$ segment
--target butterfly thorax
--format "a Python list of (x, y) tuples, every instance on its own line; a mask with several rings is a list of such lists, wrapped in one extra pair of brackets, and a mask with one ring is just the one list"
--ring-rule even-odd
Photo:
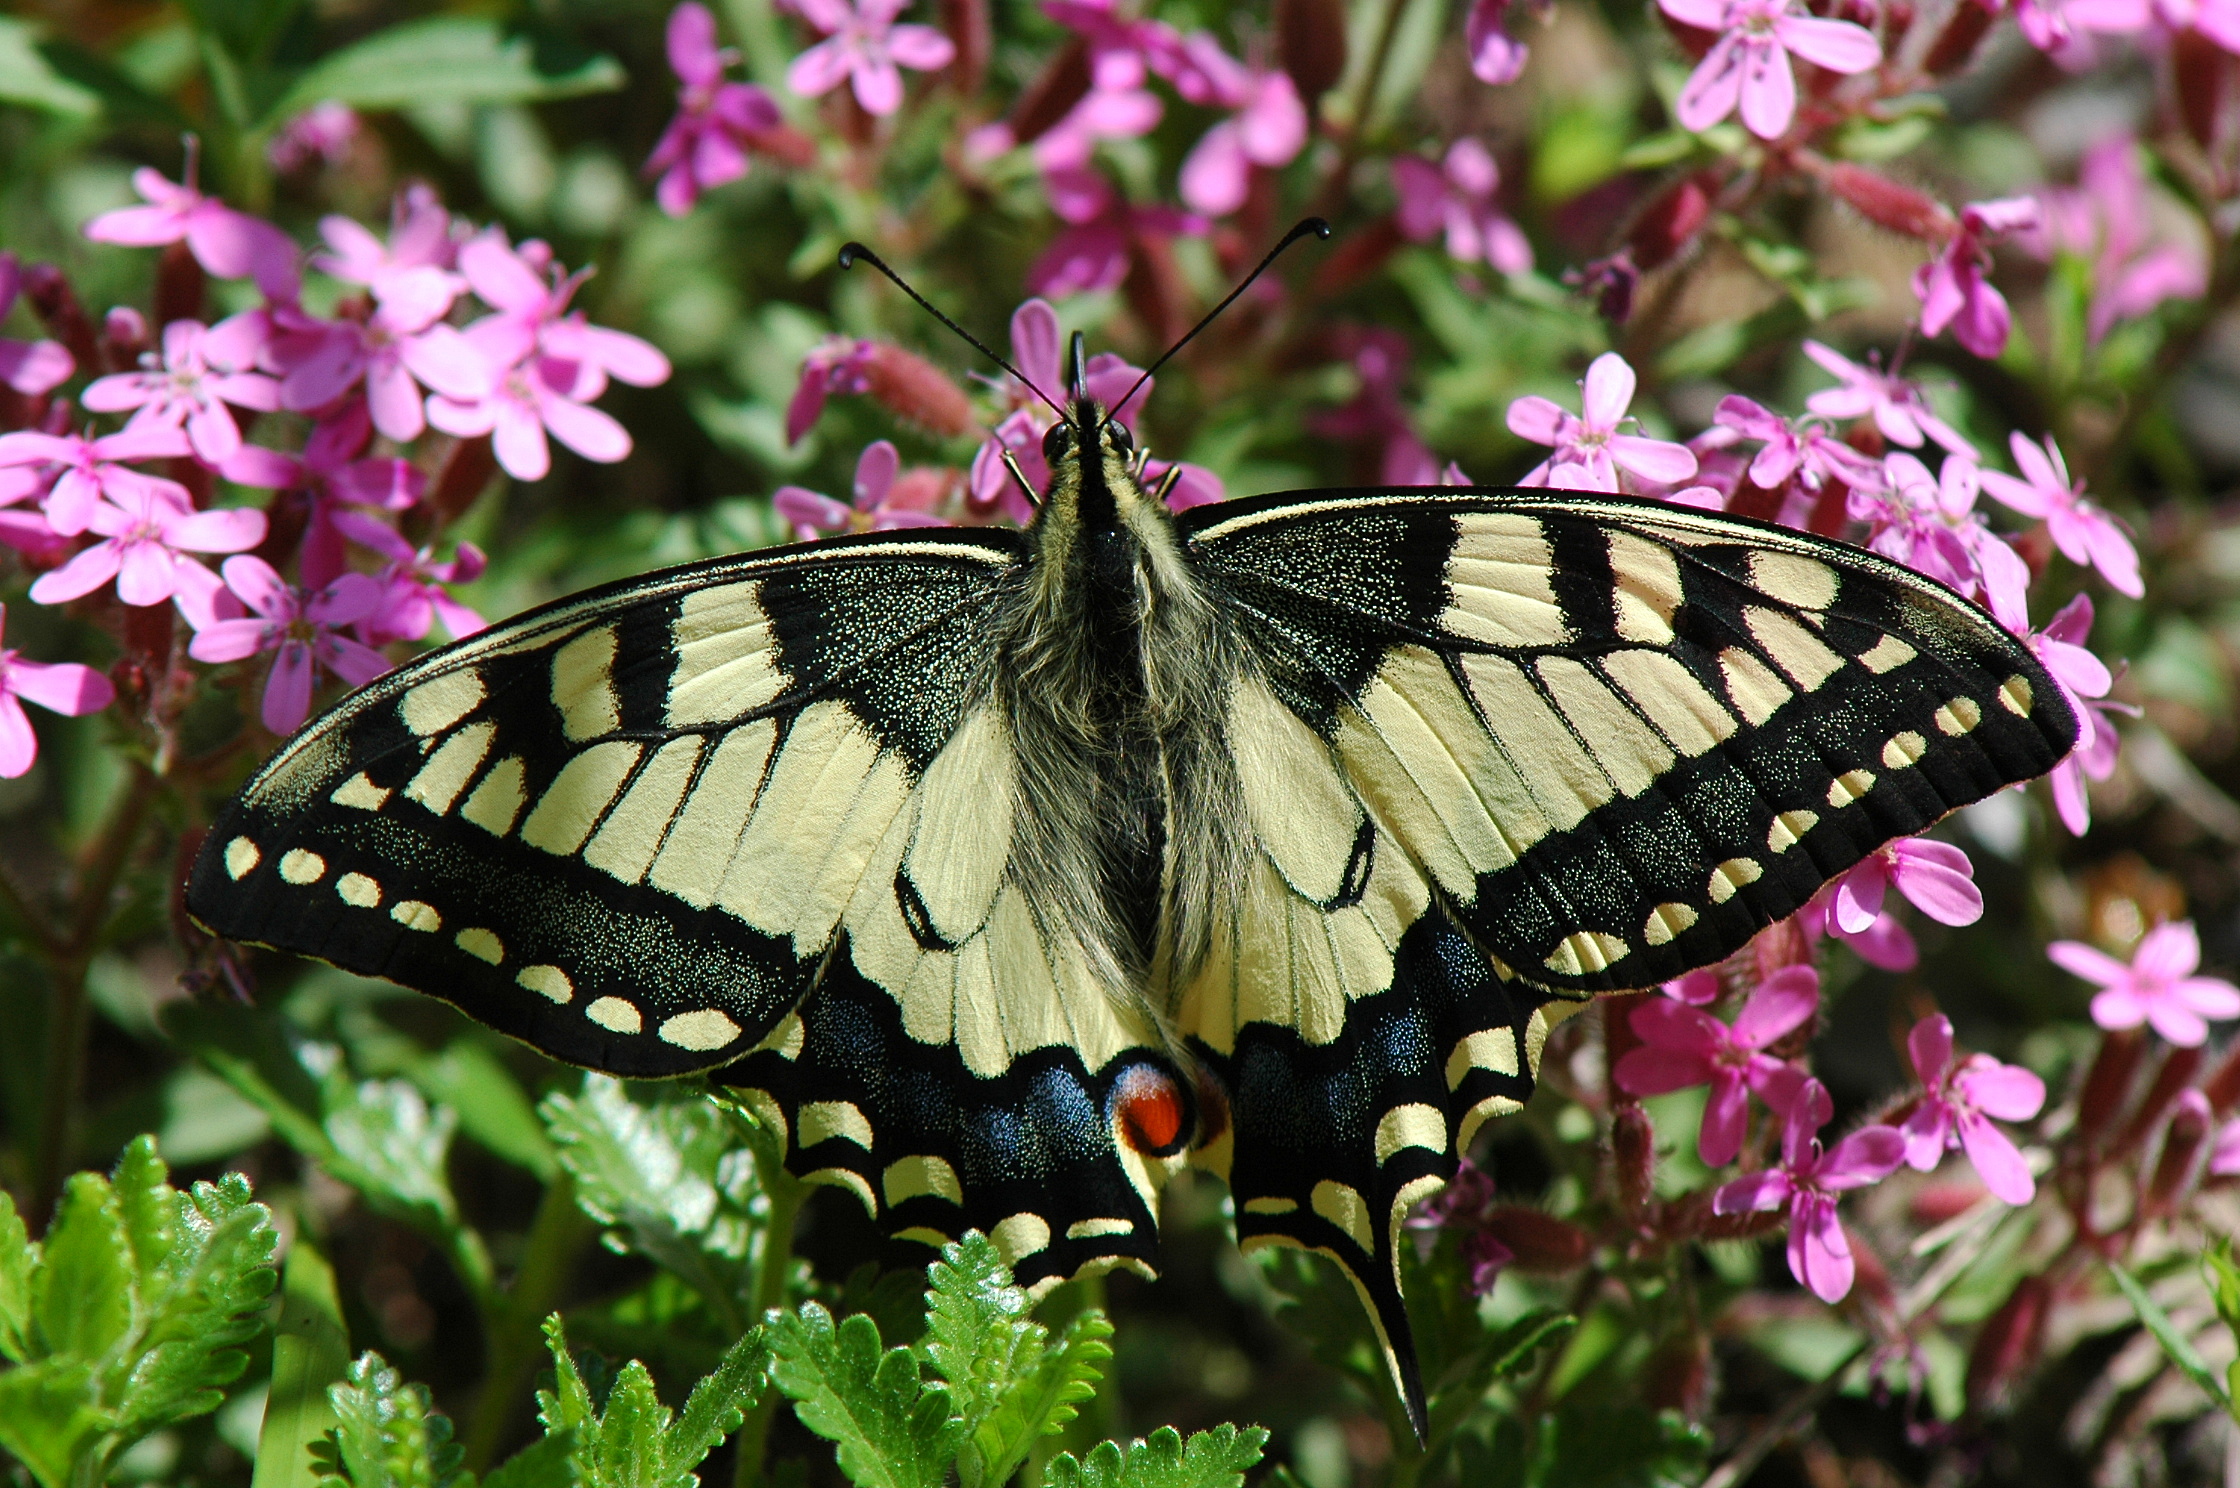
[(1202, 958), (1218, 896), (1233, 889), (1238, 794), (1220, 746), (1221, 703), (1235, 671), (1239, 648), (1189, 563), (1170, 514), (1143, 489), (1129, 435), (1093, 403), (1082, 399), (1045, 444), (1053, 477), (1033, 529), (1032, 560), (998, 672), (1022, 777), (1012, 871), (1040, 915), (1073, 931), (1106, 987), (1164, 1016), (1177, 986)]

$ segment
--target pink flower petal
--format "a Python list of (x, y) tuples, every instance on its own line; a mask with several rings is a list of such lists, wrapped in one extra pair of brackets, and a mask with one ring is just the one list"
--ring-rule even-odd
[(211, 620), (200, 627), (189, 647), (189, 655), (195, 660), (211, 664), (221, 664), (245, 659), (263, 649), (267, 636), (274, 633), (267, 621), (260, 619)]
[(1906, 1143), (1902, 1132), (1885, 1125), (1873, 1125), (1853, 1132), (1831, 1148), (1813, 1173), (1815, 1181), (1827, 1188), (1840, 1190), (1865, 1186), (1885, 1178), (1903, 1163)]
[(587, 459), (603, 463), (615, 463), (627, 457), (633, 447), (630, 436), (620, 423), (599, 410), (539, 389), (538, 404), (545, 426), (567, 447)]
[(274, 734), (287, 735), (300, 726), (308, 712), (314, 679), (313, 660), (309, 646), (300, 641), (288, 640), (279, 645), (263, 692), (260, 712), (263, 725)]
[(1908, 1052), (1917, 1078), (1924, 1087), (1932, 1091), (1940, 1087), (1953, 1062), (1954, 1043), (1952, 1025), (1943, 1014), (1932, 1014), (1917, 1021), (1908, 1036)]
[(1854, 23), (1789, 13), (1775, 21), (1772, 33), (1784, 49), (1831, 71), (1843, 74), (1858, 73), (1874, 66), (1882, 59), (1882, 48), (1870, 31)]
[(169, 548), (155, 541), (139, 540), (122, 543), (117, 588), (118, 598), (129, 606), (147, 606), (163, 603), (171, 598), (176, 588), (174, 576), (175, 556)]
[(2110, 987), (2094, 996), (2090, 1004), (2090, 1014), (2096, 1024), (2104, 1029), (2121, 1030), (2136, 1028), (2146, 1020), (2149, 1005), (2128, 985)]
[(118, 543), (105, 541), (84, 550), (60, 567), (41, 576), (30, 588), (29, 596), (35, 603), (53, 605), (80, 598), (110, 582), (117, 574), (122, 557)]
[[(2001, 1064), (1984, 1056), (1971, 1056), (1971, 1067), (1964, 1070), (1954, 1081), (1954, 1089), (1961, 1098), (1985, 1114), (2003, 1120), (2020, 1121), (2034, 1119), (2045, 1106), (2046, 1092), (2043, 1080), (2031, 1071), (2016, 1066)], [(1985, 1061), (1980, 1065), (1973, 1065), (1974, 1060)]]
[(30, 770), (37, 756), (37, 737), (28, 717), (15, 695), (0, 687), (0, 778), (19, 778)]
[(1633, 1009), (1629, 1019), (1631, 1030), (1648, 1045), (1711, 1058), (1731, 1047), (1733, 1040), (1727, 1025), (1699, 1009), (1668, 999), (1644, 1001)]
[(1677, 485), (1693, 479), (1697, 472), (1698, 462), (1694, 453), (1678, 443), (1626, 435), (1613, 435), (1606, 441), (1610, 457), (1619, 465), (1648, 480), (1667, 485)]
[(1637, 1095), (1660, 1095), (1704, 1083), (1712, 1077), (1713, 1067), (1705, 1055), (1676, 1049), (1650, 1046), (1629, 1050), (1620, 1058), (1613, 1074), (1620, 1087)]
[[(1592, 432), (1606, 433), (1613, 430), (1625, 415), (1636, 388), (1635, 373), (1628, 363), (1616, 353), (1604, 353), (1593, 360), (1583, 381), (1583, 421)], [(1688, 456), (1688, 473), (1693, 475), (1694, 461), (1692, 454)]]
[(76, 716), (105, 709), (115, 701), (115, 689), (106, 674), (76, 663), (40, 663), (14, 658), (0, 674), (0, 687), (60, 714)]
[(1722, 1068), (1714, 1072), (1699, 1129), (1698, 1154), (1705, 1166), (1716, 1168), (1732, 1163), (1740, 1153), (1747, 1126), (1747, 1104), (1742, 1079), (1732, 1068)]
[(954, 58), (955, 48), (950, 38), (937, 29), (921, 25), (907, 24), (894, 27), (887, 35), (887, 53), (901, 66), (921, 71), (936, 71), (947, 67)]
[(1794, 116), (1796, 96), (1794, 73), (1787, 53), (1769, 37), (1752, 37), (1744, 41), (1744, 72), (1740, 92), (1741, 117), (1747, 129), (1761, 138), (1774, 139), (1787, 130)]
[[(516, 398), (493, 398), (489, 405), (494, 414), (493, 448), (499, 463), (511, 475), (520, 480), (539, 480), (549, 473), (550, 457), (544, 425), (535, 412)], [(431, 400), (430, 412), (432, 422), (436, 406), (441, 400)]]
[(1572, 416), (1551, 400), (1535, 395), (1528, 395), (1512, 401), (1507, 412), (1506, 421), (1508, 429), (1519, 437), (1534, 443), (1553, 446), (1564, 442), (1563, 423)]
[(2220, 1020), (2240, 1017), (2240, 989), (2218, 978), (2189, 977), (2176, 982), (2172, 988), (2173, 997), (2191, 1010), (2205, 1017)]
[(1981, 1116), (1963, 1114), (1958, 1120), (1958, 1135), (1963, 1150), (1993, 1195), (2012, 1205), (2028, 1204), (2035, 1195), (2035, 1184), (2027, 1163), (2009, 1138)]
[(1732, 1034), (1734, 1044), (1752, 1050), (1762, 1050), (1811, 1020), (1819, 1009), (1818, 975), (1808, 966), (1785, 967), (1765, 979), (1752, 993), (1735, 1021)]
[(1738, 33), (1730, 31), (1722, 35), (1689, 77), (1676, 102), (1675, 117), (1683, 128), (1701, 134), (1733, 113), (1739, 101), (1743, 84), (1744, 44)]
[(1919, 1172), (1931, 1172), (1941, 1163), (1952, 1125), (1951, 1107), (1939, 1097), (1931, 1095), (1909, 1116), (1902, 1129), (1906, 1141), (1905, 1162)]

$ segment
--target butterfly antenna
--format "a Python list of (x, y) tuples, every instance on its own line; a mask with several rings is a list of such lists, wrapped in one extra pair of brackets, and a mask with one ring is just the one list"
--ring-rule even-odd
[(1304, 237), (1311, 236), (1326, 240), (1331, 234), (1331, 226), (1320, 217), (1308, 217), (1299, 222), (1268, 253), (1254, 269), (1216, 306), (1154, 362), (1109, 412), (1106, 422), (1111, 422), (1164, 365), (1220, 316), (1268, 270), (1279, 256)]
[(839, 250), (838, 263), (843, 270), (851, 269), (859, 260), (872, 266), (945, 326), (1011, 375), (1064, 418), (1065, 410), (1047, 393), (1004, 358), (936, 307), (909, 284), (877, 255), (859, 242), (849, 241)]

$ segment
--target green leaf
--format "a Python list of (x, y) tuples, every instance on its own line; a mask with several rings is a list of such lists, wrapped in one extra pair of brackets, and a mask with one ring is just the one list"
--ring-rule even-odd
[(92, 1366), (77, 1359), (46, 1359), (0, 1373), (0, 1447), (22, 1464), (46, 1488), (61, 1488), (72, 1482), (74, 1465), (95, 1446), (107, 1420), (95, 1404), (97, 1386)]
[(2223, 1409), (2229, 1412), (2234, 1409), (2234, 1399), (2174, 1322), (2132, 1274), (2117, 1262), (2110, 1260), (2106, 1264), (2111, 1275), (2144, 1325), (2160, 1344), (2166, 1354), (2182, 1373), (2191, 1379)]
[(1009, 1481), (1024, 1462), (1039, 1438), (1060, 1434), (1077, 1417), (1082, 1403), (1093, 1398), (1111, 1354), (1112, 1325), (1100, 1311), (1088, 1311), (1073, 1318), (1056, 1347), (1045, 1350), (1036, 1368), (1019, 1374), (994, 1411), (977, 1426), (973, 1444), (985, 1465), (982, 1481), (991, 1488)]
[(377, 1354), (369, 1351), (349, 1367), (345, 1382), (329, 1387), (329, 1398), (337, 1419), (335, 1438), (337, 1459), (352, 1488), (444, 1488), (456, 1480), (461, 1448), (451, 1443), (451, 1422), (433, 1409), (425, 1386), (407, 1383)]
[(40, 1262), (41, 1248), (32, 1240), (11, 1196), (0, 1188), (0, 1352), (19, 1364), (31, 1357), (32, 1277)]
[(147, 1319), (138, 1357), (118, 1408), (127, 1439), (217, 1408), (223, 1399), (222, 1389), (240, 1377), (248, 1358), (241, 1347), (264, 1328), (263, 1312), (279, 1279), (271, 1261), (278, 1240), (267, 1208), (252, 1201), (247, 1180), (235, 1173), (216, 1183), (196, 1183), (188, 1194), (176, 1197), (176, 1240), (162, 1265), (142, 1277), (141, 1292)]
[(94, 90), (58, 74), (38, 47), (36, 29), (22, 21), (0, 18), (0, 100), (76, 119), (91, 119), (101, 111), (101, 96)]
[(415, 1213), (441, 1228), (454, 1228), (460, 1220), (446, 1172), (450, 1141), (457, 1124), (456, 1113), (446, 1106), (431, 1106), (414, 1086), (400, 1081), (367, 1081), (357, 1086), (349, 1099), (328, 1111), (323, 1126), (338, 1153), (354, 1170), (355, 1183), (376, 1206), (407, 1215)]
[(297, 1151), (331, 1170), (337, 1156), (321, 1122), (323, 1099), (319, 1082), (308, 1070), (278, 1021), (246, 1007), (181, 998), (167, 1007), (158, 1020), (167, 1037), (193, 1051), (209, 1069), (271, 1120), (274, 1130)]
[(751, 1256), (760, 1239), (767, 1202), (755, 1184), (752, 1160), (740, 1147), (732, 1117), (703, 1098), (666, 1092), (640, 1102), (619, 1081), (587, 1074), (580, 1095), (549, 1094), (539, 1108), (559, 1160), (576, 1180), (578, 1202), (587, 1214), (620, 1232), (608, 1243), (637, 1250), (691, 1286), (706, 1301), (730, 1336), (745, 1334), (753, 1320), (742, 1299), (752, 1285)]
[(763, 1329), (756, 1328), (730, 1347), (718, 1368), (695, 1385), (679, 1418), (664, 1436), (665, 1460), (680, 1478), (742, 1424), (746, 1412), (755, 1408), (768, 1381), (770, 1353)]
[(440, 1054), (415, 1061), (407, 1074), (429, 1099), (456, 1111), (462, 1133), (493, 1153), (523, 1168), (548, 1183), (558, 1170), (552, 1147), (526, 1093), (497, 1057), (475, 1040), (463, 1038), (453, 1041)]
[(576, 1488), (585, 1481), (577, 1463), (578, 1439), (573, 1431), (562, 1431), (550, 1434), (516, 1454), (483, 1478), (480, 1488)]
[(326, 57), (297, 80), (267, 118), (276, 122), (321, 101), (332, 100), (365, 110), (448, 104), (484, 104), (550, 100), (621, 88), (627, 76), (617, 61), (547, 36), (512, 30), (489, 18), (444, 17), (397, 24)]
[(341, 1380), (348, 1365), (348, 1339), (331, 1269), (306, 1236), (299, 1232), (291, 1244), (284, 1269), (281, 1306), (273, 1348), (273, 1364), (251, 1488), (309, 1488), (316, 1476), (311, 1465), (310, 1447), (336, 1425), (327, 1387)]
[(540, 1417), (549, 1434), (572, 1433), (576, 1444), (573, 1458), (582, 1481), (594, 1488), (692, 1488), (694, 1468), (738, 1425), (759, 1396), (769, 1358), (758, 1329), (730, 1348), (715, 1372), (698, 1382), (680, 1419), (660, 1403), (651, 1374), (642, 1363), (633, 1359), (615, 1378), (601, 1410), (597, 1408), (568, 1347), (560, 1316), (548, 1316), (543, 1331), (555, 1364), (555, 1390), (538, 1392)]
[(851, 1317), (837, 1327), (823, 1307), (811, 1302), (794, 1314), (773, 1314), (768, 1326), (773, 1357), (772, 1380), (792, 1399), (802, 1424), (837, 1444), (839, 1467), (858, 1488), (938, 1488), (945, 1478), (963, 1434), (963, 1423), (951, 1415), (948, 1389), (921, 1382), (918, 1359), (907, 1347), (882, 1351), (877, 1326), (866, 1316)]
[(98, 1366), (127, 1338), (133, 1324), (135, 1279), (131, 1246), (121, 1210), (107, 1181), (98, 1174), (80, 1173), (69, 1178), (54, 1222), (44, 1239), (44, 1265), (32, 1280), (32, 1315), (40, 1352), (49, 1356), (76, 1359)]
[(1063, 1453), (1051, 1461), (1043, 1479), (1048, 1488), (1240, 1488), (1244, 1472), (1259, 1462), (1269, 1434), (1264, 1428), (1224, 1425), (1192, 1435), (1186, 1443), (1173, 1427), (1162, 1427), (1149, 1437), (1122, 1446), (1110, 1440), (1100, 1444), (1082, 1461)]

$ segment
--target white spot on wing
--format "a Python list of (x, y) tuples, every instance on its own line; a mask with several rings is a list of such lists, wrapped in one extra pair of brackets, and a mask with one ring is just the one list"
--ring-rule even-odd
[(361, 873), (350, 872), (342, 875), (337, 881), (336, 888), (338, 895), (344, 902), (359, 908), (377, 908), (383, 899), (382, 891), (377, 881)]
[(227, 845), (224, 856), (224, 862), (229, 877), (237, 881), (253, 871), (261, 859), (261, 851), (253, 841), (245, 836), (236, 836)]
[(718, 1009), (699, 1009), (670, 1016), (659, 1025), (658, 1034), (663, 1041), (678, 1047), (701, 1052), (723, 1048), (737, 1038), (740, 1032), (739, 1024)]
[(587, 1019), (612, 1032), (637, 1035), (642, 1030), (643, 1022), (640, 1010), (633, 1004), (619, 997), (605, 996), (594, 1000), (584, 1011)]
[(327, 865), (322, 855), (309, 850), (299, 848), (288, 851), (280, 861), (280, 875), (286, 882), (300, 886), (316, 883), (325, 875)]
[(560, 967), (547, 964), (534, 964), (522, 968), (516, 975), (517, 984), (560, 1005), (566, 1005), (572, 1001), (574, 994), (573, 982)]

